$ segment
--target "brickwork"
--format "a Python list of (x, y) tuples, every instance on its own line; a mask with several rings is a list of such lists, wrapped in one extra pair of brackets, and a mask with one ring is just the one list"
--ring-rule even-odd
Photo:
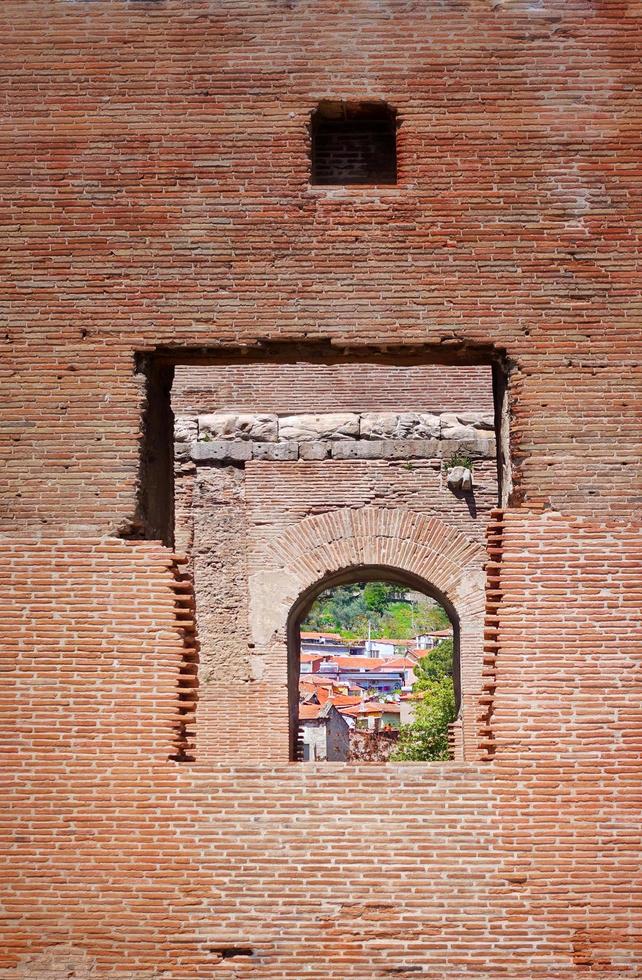
[(232, 410), (243, 412), (264, 412), (277, 414), (332, 411), (354, 412), (371, 411), (422, 412), (493, 411), (491, 370), (488, 366), (470, 367), (349, 363), (306, 362), (302, 360), (295, 364), (255, 364), (215, 366), (179, 365), (176, 370), (172, 393), (172, 405), (176, 414), (195, 415), (211, 411)]
[[(5, 118), (0, 190), (5, 228), (0, 383), (3, 409), (0, 556), (4, 573), (3, 800), (0, 835), (4, 866), (1, 980), (209, 980), (215, 974), (277, 980), (379, 980), (394, 975), (524, 980), (640, 980), (642, 968), (639, 916), (640, 654), (640, 290), (639, 0), (467, 0), (457, 3), (162, 0), (4, 0), (0, 7)], [(309, 411), (306, 393), (289, 398), (289, 363), (327, 360), (318, 388), (361, 359), (378, 363), (377, 394), (391, 410), (434, 411), (434, 397), (396, 404), (397, 364), (440, 372), (494, 363), (507, 371), (514, 492), (490, 533), (486, 695), (480, 711), (483, 760), (435, 765), (356, 765), (173, 759), (189, 737), (194, 650), (176, 556), (157, 541), (135, 540), (145, 378), (137, 354), (155, 351), (210, 367), (196, 391), (181, 392), (182, 406), (197, 410), (215, 369), (230, 379), (220, 404), (258, 411)], [(308, 120), (320, 99), (385, 99), (398, 112), (398, 182), (391, 187), (309, 187)], [(386, 493), (412, 496), (400, 467), (386, 466), (367, 502), (384, 511)], [(255, 404), (239, 364), (280, 364)], [(334, 409), (372, 410), (341, 381)], [(232, 553), (235, 513), (230, 501), (220, 548)], [(224, 624), (252, 663), (231, 609)], [(196, 489), (187, 477), (178, 488), (179, 511)], [(258, 532), (240, 581), (266, 544)]]
[[(325, 578), (352, 568), (380, 567), (411, 575), (437, 590), (437, 596), (450, 604), (458, 619), (458, 642), (461, 663), (460, 678), (467, 728), (465, 759), (477, 758), (479, 746), (478, 724), (481, 689), (485, 551), (479, 544), (440, 520), (423, 517), (430, 509), (427, 499), (414, 513), (402, 509), (403, 496), (387, 509), (365, 507), (355, 501), (348, 507), (326, 507), (325, 515), (297, 520), (282, 502), (290, 497), (287, 474), (280, 478), (281, 493), (271, 495), (265, 469), (282, 470), (280, 464), (253, 464), (245, 484), (246, 508), (238, 498), (229, 506), (196, 516), (194, 567), (202, 649), (197, 732), (197, 758), (214, 762), (257, 755), (265, 761), (284, 761), (289, 756), (288, 671), (287, 641), (290, 615), (301, 596), (313, 586), (322, 589)], [(314, 482), (339, 482), (331, 463), (319, 463), (299, 477), (308, 491)], [(228, 467), (198, 477), (198, 486), (206, 487), (229, 482)], [(225, 546), (228, 527), (234, 536), (233, 557)], [(198, 547), (199, 538), (221, 543), (204, 549)], [(345, 490), (352, 485), (352, 476), (346, 472)]]

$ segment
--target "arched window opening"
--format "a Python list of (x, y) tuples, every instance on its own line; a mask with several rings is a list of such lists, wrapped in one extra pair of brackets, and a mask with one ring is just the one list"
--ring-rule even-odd
[(444, 761), (451, 758), (450, 727), (458, 715), (460, 699), (458, 617), (450, 603), (427, 583), (389, 569), (372, 568), (325, 579), (300, 599), (291, 613), (289, 631), (289, 663), (291, 735), (291, 758), (300, 761), (380, 762), (393, 761)]

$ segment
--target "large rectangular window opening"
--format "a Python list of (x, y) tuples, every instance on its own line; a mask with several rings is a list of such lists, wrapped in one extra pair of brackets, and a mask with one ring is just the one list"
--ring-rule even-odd
[[(148, 382), (146, 449), (143, 459), (143, 518), (148, 515), (148, 533), (167, 537), (187, 556), (194, 585), (200, 654), (195, 756), (222, 761), (439, 761), (472, 757), (464, 719), (478, 713), (482, 686), (485, 534), (492, 512), (509, 485), (502, 451), (507, 439), (496, 423), (506, 414), (502, 363), (437, 364), (415, 357), (372, 354), (359, 358), (308, 349), (256, 355), (199, 356), (183, 364), (169, 352), (143, 364)], [(451, 569), (450, 556), (465, 553), (467, 565)]]

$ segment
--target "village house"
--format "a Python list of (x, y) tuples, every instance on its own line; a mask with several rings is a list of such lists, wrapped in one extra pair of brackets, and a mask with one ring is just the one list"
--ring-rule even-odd
[(388, 728), (399, 729), (401, 722), (401, 707), (399, 702), (393, 701), (389, 702), (371, 701), (358, 706), (345, 709), (344, 714), (348, 715), (355, 720), (356, 729), (366, 729), (377, 732)]
[(382, 661), (377, 658), (356, 657), (334, 657), (323, 662), (320, 666), (320, 674), (334, 677), (350, 684), (357, 685), (367, 692), (374, 691), (380, 694), (387, 694), (393, 691), (402, 689), (404, 685), (404, 669), (383, 669)]
[(388, 661), (384, 661), (379, 669), (381, 672), (393, 674), (401, 674), (403, 680), (402, 685), (402, 689), (407, 690), (411, 689), (416, 680), (414, 669), (417, 665), (417, 659), (407, 656), (392, 659)]
[(314, 654), (302, 653), (300, 657), (300, 674), (305, 675), (318, 672), (324, 660), (324, 656), (320, 654)]
[(342, 643), (342, 639), (340, 635), (335, 633), (330, 633), (307, 631), (301, 630), (300, 635), (301, 643), (307, 645), (311, 645), (315, 647), (334, 645)]
[(404, 654), (408, 649), (412, 649), (415, 645), (415, 640), (406, 640), (391, 638), (369, 638), (363, 642), (365, 654), (371, 657), (375, 657), (383, 659), (388, 659), (400, 654)]
[(417, 650), (423, 650), (427, 651), (432, 649), (444, 640), (453, 638), (453, 629), (446, 629), (441, 630), (419, 634), (415, 638), (414, 645)]
[(365, 648), (363, 641), (351, 641), (343, 640), (339, 634), (300, 631), (300, 647), (301, 655), (317, 655), (325, 657), (337, 655), (345, 656), (352, 655), (363, 655)]
[(329, 698), (323, 705), (303, 704), (299, 706), (299, 727), (303, 749), (302, 755), (303, 761), (347, 761), (349, 753), (350, 739), (350, 727), (347, 721), (339, 712)]

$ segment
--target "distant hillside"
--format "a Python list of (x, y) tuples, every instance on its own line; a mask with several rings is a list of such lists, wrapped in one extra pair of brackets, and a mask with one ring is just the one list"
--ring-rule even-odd
[(305, 631), (335, 632), (347, 639), (367, 638), (369, 629), (372, 638), (389, 637), (400, 639), (410, 639), (419, 633), (448, 628), (451, 624), (446, 612), (432, 599), (394, 583), (370, 582), (339, 586), (322, 593), (315, 601), (301, 626)]

